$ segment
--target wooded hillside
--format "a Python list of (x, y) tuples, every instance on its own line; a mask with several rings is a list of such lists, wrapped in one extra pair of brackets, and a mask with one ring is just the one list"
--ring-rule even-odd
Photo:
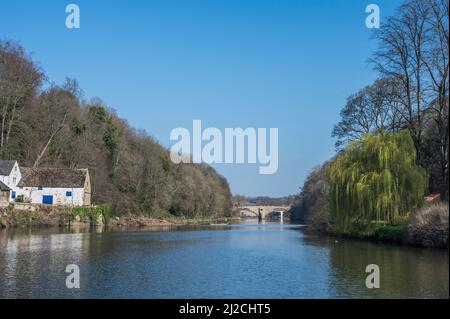
[(167, 214), (189, 218), (196, 217), (222, 216), (231, 209), (231, 195), (227, 181), (208, 165), (198, 164), (173, 164), (169, 157), (169, 152), (143, 130), (136, 130), (99, 99), (85, 101), (76, 80), (68, 79), (61, 86), (52, 84), (38, 64), (34, 62), (20, 45), (11, 41), (0, 41), (0, 159), (17, 159), (22, 166), (45, 167), (89, 168), (93, 186), (93, 203), (109, 203), (114, 214), (143, 214), (147, 216), (163, 216)]

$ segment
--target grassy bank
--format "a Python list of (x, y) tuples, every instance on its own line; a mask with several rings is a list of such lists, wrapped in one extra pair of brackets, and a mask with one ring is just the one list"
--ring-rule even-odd
[(35, 205), (25, 204), (23, 205), (11, 205), (5, 208), (0, 208), (0, 228), (17, 227), (42, 226), (69, 226), (73, 224), (99, 225), (108, 224), (109, 216), (104, 205), (79, 208), (75, 208), (60, 206), (55, 206)]
[(392, 224), (353, 224), (350, 230), (344, 231), (339, 231), (332, 228), (328, 229), (328, 233), (334, 236), (363, 239), (391, 242), (406, 244), (410, 241), (409, 240), (408, 223)]
[(406, 218), (396, 223), (377, 222), (365, 223), (353, 223), (349, 229), (345, 231), (335, 230), (331, 224), (327, 232), (334, 236), (365, 239), (380, 241), (391, 242), (408, 245), (438, 248), (449, 248), (449, 225), (448, 227), (449, 206), (445, 203), (433, 204), (424, 206), (416, 211)]
[(5, 208), (0, 208), (0, 228), (15, 227), (46, 226), (67, 226), (83, 224), (93, 226), (105, 225), (116, 227), (134, 227), (158, 225), (195, 225), (215, 223), (229, 223), (234, 219), (223, 217), (211, 218), (187, 218), (174, 216), (168, 213), (155, 217), (148, 217), (139, 215), (111, 216), (109, 207), (106, 205), (102, 205), (87, 207), (74, 207), (35, 205), (11, 205)]

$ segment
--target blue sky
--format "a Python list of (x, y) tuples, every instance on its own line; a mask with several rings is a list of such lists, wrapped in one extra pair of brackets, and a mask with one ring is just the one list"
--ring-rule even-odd
[[(215, 168), (228, 179), (233, 194), (281, 196), (297, 193), (308, 172), (334, 154), (334, 140), (329, 136), (347, 96), (375, 80), (376, 74), (366, 60), (377, 46), (370, 38), (371, 31), (365, 27), (365, 6), (370, 3), (376, 3), (380, 6), (382, 18), (392, 14), (401, 1), (322, 0), (270, 1), (219, 0), (103, 1), (82, 0), (72, 1), (49, 0), (41, 1), (2, 1), (0, 9), (0, 37), (19, 41), (43, 67), (49, 79), (60, 85), (66, 76), (78, 79), (86, 98), (99, 97), (134, 127), (144, 129), (166, 146), (171, 146), (169, 136), (172, 129), (178, 127), (192, 128), (192, 120), (201, 119), (203, 127), (229, 127), (279, 127), (279, 170), (274, 175), (259, 175), (256, 164), (215, 164)], [(65, 27), (65, 6), (70, 3), (78, 3), (81, 13), (81, 29), (69, 30)]]

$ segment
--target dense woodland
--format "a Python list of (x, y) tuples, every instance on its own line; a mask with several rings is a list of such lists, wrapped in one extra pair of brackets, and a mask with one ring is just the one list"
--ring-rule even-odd
[(15, 159), (23, 166), (44, 167), (89, 168), (93, 187), (93, 202), (97, 204), (107, 203), (115, 215), (132, 214), (140, 214), (153, 217), (161, 217), (168, 214), (188, 218), (196, 218), (222, 216), (231, 210), (231, 195), (227, 181), (208, 165), (198, 164), (173, 164), (169, 157), (169, 152), (143, 130), (136, 130), (129, 125), (99, 99), (85, 101), (80, 88), (76, 80), (68, 79), (61, 86), (51, 83), (39, 65), (33, 61), (23, 48), (13, 41), (3, 40), (0, 44), (0, 159)]
[[(336, 138), (337, 155), (321, 166), (313, 170), (307, 178), (300, 193), (296, 196), (291, 214), (296, 219), (324, 229), (335, 227), (340, 223), (342, 229), (360, 220), (394, 222), (395, 217), (408, 217), (410, 213), (419, 210), (424, 194), (439, 193), (443, 201), (449, 201), (449, 163), (448, 159), (449, 133), (448, 129), (449, 95), (449, 8), (447, 0), (407, 0), (398, 8), (395, 15), (382, 21), (381, 28), (374, 31), (373, 38), (378, 44), (378, 48), (369, 59), (379, 76), (377, 80), (349, 97), (341, 112), (341, 118), (332, 131), (332, 136)], [(448, 210), (445, 216), (436, 216), (440, 223), (446, 223), (448, 239)]]

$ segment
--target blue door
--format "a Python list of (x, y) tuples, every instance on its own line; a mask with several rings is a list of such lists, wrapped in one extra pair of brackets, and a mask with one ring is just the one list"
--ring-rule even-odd
[(44, 204), (52, 205), (53, 203), (53, 196), (51, 195), (43, 195), (42, 202)]

